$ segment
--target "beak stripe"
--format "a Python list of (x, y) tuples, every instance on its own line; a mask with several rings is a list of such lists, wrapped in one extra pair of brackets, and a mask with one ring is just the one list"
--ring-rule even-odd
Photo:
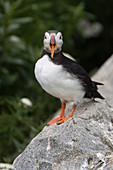
[(51, 40), (51, 44), (54, 44), (55, 42), (54, 35), (52, 35)]

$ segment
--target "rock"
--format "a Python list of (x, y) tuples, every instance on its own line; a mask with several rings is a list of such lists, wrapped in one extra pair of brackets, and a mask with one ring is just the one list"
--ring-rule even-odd
[(104, 83), (104, 86), (100, 87), (99, 90), (105, 97), (106, 99), (109, 103), (109, 104), (113, 106), (113, 91), (112, 93), (113, 87), (113, 54), (105, 63), (98, 71), (93, 77), (94, 80), (96, 81), (96, 80)]
[[(16, 170), (91, 170), (109, 170), (113, 169), (113, 111), (110, 105), (104, 100), (99, 100), (95, 101), (91, 100), (93, 101), (88, 101), (78, 105), (78, 106), (73, 117), (68, 120), (64, 123), (60, 125), (53, 124), (53, 125), (45, 127), (30, 143), (26, 148), (15, 160), (13, 164)], [(104, 95), (104, 89), (101, 94), (108, 97), (109, 101), (111, 96), (109, 96), (109, 92), (112, 93), (112, 89), (102, 86), (106, 91), (105, 95)], [(107, 64), (105, 63), (101, 69), (102, 71), (98, 72), (96, 77), (99, 82), (98, 76), (102, 77), (103, 71)], [(106, 75), (107, 80), (101, 79), (106, 83), (108, 80), (113, 86), (113, 82), (109, 71), (107, 70), (107, 74), (109, 72), (109, 77), (111, 79), (110, 81)], [(66, 115), (70, 114), (72, 104), (68, 104), (66, 111)], [(112, 63), (113, 61), (113, 55), (111, 59)], [(112, 68), (113, 63), (110, 64)]]

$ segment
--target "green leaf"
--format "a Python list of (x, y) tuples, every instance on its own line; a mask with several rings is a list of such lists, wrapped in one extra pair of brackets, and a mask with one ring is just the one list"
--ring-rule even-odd
[(13, 20), (13, 23), (20, 24), (25, 24), (30, 22), (33, 21), (33, 18), (29, 17), (25, 17), (21, 18), (18, 18)]

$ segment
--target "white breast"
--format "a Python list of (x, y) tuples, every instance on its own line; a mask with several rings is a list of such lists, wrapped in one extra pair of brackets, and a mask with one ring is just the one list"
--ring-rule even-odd
[(77, 101), (82, 99), (85, 93), (82, 86), (81, 87), (80, 81), (65, 70), (64, 70), (63, 66), (54, 64), (50, 59), (48, 56), (49, 55), (45, 55), (40, 59), (38, 60), (35, 66), (35, 76), (37, 80), (45, 91), (52, 95), (61, 99), (64, 100), (72, 102), (77, 102)]

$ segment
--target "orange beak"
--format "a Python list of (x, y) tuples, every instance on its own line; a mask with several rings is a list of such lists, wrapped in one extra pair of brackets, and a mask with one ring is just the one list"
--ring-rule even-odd
[(52, 35), (49, 45), (49, 49), (51, 50), (51, 58), (53, 58), (55, 49), (57, 48), (57, 46), (54, 35)]

